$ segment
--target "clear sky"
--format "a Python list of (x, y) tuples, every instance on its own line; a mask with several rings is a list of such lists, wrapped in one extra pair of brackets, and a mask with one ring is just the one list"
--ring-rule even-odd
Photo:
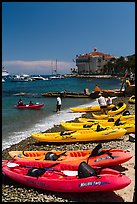
[(70, 69), (76, 67), (73, 61), (77, 55), (92, 52), (94, 48), (101, 52), (115, 56), (125, 56), (135, 54), (135, 2), (2, 2), (2, 63), (9, 72), (11, 74), (16, 74), (20, 73), (29, 74), (51, 74), (53, 69), (56, 67), (56, 58), (57, 60), (57, 72), (60, 74), (70, 73)]

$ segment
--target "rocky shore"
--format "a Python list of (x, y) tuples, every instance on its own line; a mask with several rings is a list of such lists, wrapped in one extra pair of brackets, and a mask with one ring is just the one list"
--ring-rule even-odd
[[(128, 150), (133, 154), (133, 158), (127, 162), (121, 165), (113, 167), (113, 168), (126, 174), (131, 180), (131, 184), (124, 189), (112, 192), (104, 192), (78, 193), (58, 193), (46, 191), (39, 189), (35, 189), (31, 187), (22, 185), (22, 184), (15, 182), (9, 178), (3, 175), (2, 178), (2, 202), (133, 202), (134, 191), (135, 187), (135, 143), (129, 140), (129, 135), (127, 134), (119, 139), (111, 141), (106, 141), (102, 143), (103, 148), (119, 148), (123, 149)], [(99, 143), (95, 142), (72, 143), (62, 144), (49, 144), (36, 141), (32, 137), (28, 137), (28, 138), (22, 141), (15, 145), (13, 145), (9, 148), (3, 150), (2, 155), (2, 159), (11, 159), (8, 153), (9, 151), (18, 150), (52, 150), (52, 149), (65, 151), (66, 150), (92, 149)], [(123, 102), (127, 104), (127, 110), (129, 110), (131, 114), (135, 114), (135, 105), (128, 103), (129, 97), (117, 97), (119, 98), (113, 99), (113, 103), (116, 104), (120, 102)], [(59, 125), (58, 125), (46, 131), (49, 132), (62, 131), (65, 129)], [(89, 118), (92, 117), (91, 113), (88, 113), (81, 116)], [(77, 117), (76, 119), (73, 121), (77, 121)]]

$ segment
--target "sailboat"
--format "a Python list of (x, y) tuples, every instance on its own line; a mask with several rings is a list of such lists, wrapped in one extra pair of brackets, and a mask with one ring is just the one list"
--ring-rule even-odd
[(48, 77), (51, 79), (60, 79), (65, 77), (57, 73), (57, 58), (56, 60), (56, 64), (55, 69), (52, 69), (52, 76)]

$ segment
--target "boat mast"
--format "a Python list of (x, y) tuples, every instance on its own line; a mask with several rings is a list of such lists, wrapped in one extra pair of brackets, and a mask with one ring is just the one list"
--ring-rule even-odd
[(53, 70), (54, 72), (53, 67), (53, 62), (51, 60), (51, 64), (52, 74), (53, 76)]
[(55, 71), (57, 76), (57, 58), (56, 60), (56, 70)]

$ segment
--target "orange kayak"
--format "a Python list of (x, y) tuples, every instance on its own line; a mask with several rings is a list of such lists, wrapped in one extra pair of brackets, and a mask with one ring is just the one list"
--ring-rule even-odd
[(132, 157), (131, 153), (125, 150), (121, 149), (102, 149), (102, 145), (100, 144), (98, 144), (93, 150), (89, 150), (61, 151), (54, 151), (56, 150), (48, 151), (10, 151), (9, 154), (11, 157), (17, 160), (18, 160), (39, 161), (43, 163), (45, 162), (54, 163), (58, 161), (59, 163), (63, 163), (80, 164), (80, 162), (84, 161), (87, 162), (87, 159), (89, 165), (101, 167), (104, 166), (113, 166), (124, 163), (125, 162), (132, 158)]

